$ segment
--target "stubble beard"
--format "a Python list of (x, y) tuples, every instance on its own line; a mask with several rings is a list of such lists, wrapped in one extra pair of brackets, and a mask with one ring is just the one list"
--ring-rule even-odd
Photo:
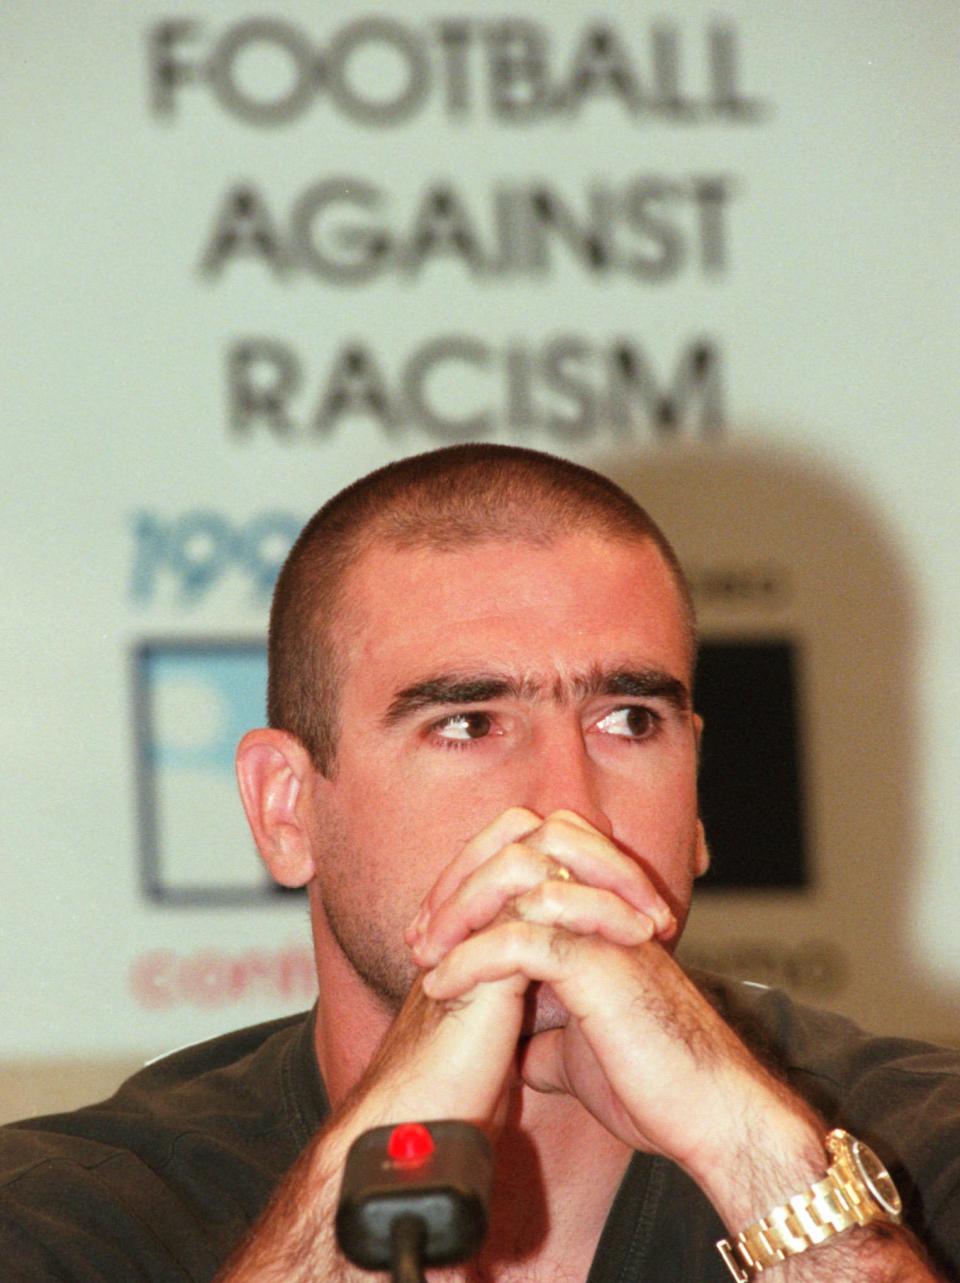
[(329, 930), (346, 962), (370, 994), (392, 1019), (398, 1014), (418, 974), (416, 966), (406, 953), (403, 943), (375, 937), (370, 921), (358, 920), (357, 913), (338, 901), (337, 897), (328, 894), (323, 897), (324, 913)]
[(382, 885), (351, 842), (346, 825), (329, 813), (314, 834), (314, 844), (322, 853), (313, 890), (315, 898), (314, 912), (320, 911), (327, 929), (342, 958), (380, 1009), (392, 1020), (400, 1011), (418, 974), (417, 968), (402, 938), (403, 899), (395, 893), (387, 895), (381, 891)]

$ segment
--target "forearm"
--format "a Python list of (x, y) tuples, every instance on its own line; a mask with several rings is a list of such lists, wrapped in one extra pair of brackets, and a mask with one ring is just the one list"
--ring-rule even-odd
[[(350, 1146), (357, 1137), (371, 1128), (404, 1121), (458, 1116), (483, 1125), (494, 1116), (520, 1026), (522, 992), (509, 992), (505, 986), (483, 986), (472, 1002), (452, 1009), (428, 1000), (417, 983), (367, 1071), (323, 1131), (314, 1138), (279, 1187), (272, 1200), (239, 1249), (217, 1277), (217, 1283), (365, 1283), (370, 1274), (350, 1266), (337, 1247), (334, 1227), (343, 1169)], [(441, 1275), (445, 1283), (458, 1283), (459, 1273), (451, 1270)]]
[(269, 1205), (244, 1242), (217, 1277), (217, 1283), (309, 1283), (320, 1278), (336, 1283), (360, 1283), (363, 1273), (350, 1267), (335, 1246), (334, 1221), (342, 1168), (352, 1136), (350, 1126), (342, 1121), (330, 1126), (314, 1138), (277, 1190)]

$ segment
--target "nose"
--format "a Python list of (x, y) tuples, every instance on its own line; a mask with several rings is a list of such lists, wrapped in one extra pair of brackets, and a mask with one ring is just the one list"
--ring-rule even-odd
[(591, 759), (587, 751), (581, 727), (578, 723), (569, 722), (564, 725), (554, 726), (535, 735), (531, 743), (523, 805), (543, 816), (558, 810), (569, 810), (578, 814), (606, 836), (612, 837), (613, 825), (605, 810), (600, 768)]

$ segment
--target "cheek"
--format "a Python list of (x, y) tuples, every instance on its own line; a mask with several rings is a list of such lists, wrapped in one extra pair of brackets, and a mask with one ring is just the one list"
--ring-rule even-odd
[(425, 787), (424, 782), (395, 769), (390, 772), (344, 772), (337, 781), (325, 844), (339, 864), (346, 864), (359, 885), (367, 885), (377, 898), (394, 895), (398, 909), (415, 911), (443, 870), (483, 824), (474, 820), (473, 812), (476, 802), (467, 786), (461, 789)]
[(436, 748), (429, 752), (412, 751), (379, 761), (370, 754), (350, 763), (342, 772), (335, 791), (343, 820), (366, 842), (387, 843), (411, 857), (411, 867), (427, 864), (439, 870), (456, 857), (464, 845), (501, 812), (517, 801), (516, 765), (509, 769), (496, 769), (493, 753), (481, 761), (471, 750)]
[(647, 753), (643, 745), (629, 751), (636, 752), (636, 759), (622, 754), (615, 770), (608, 771), (608, 778), (615, 779), (617, 788), (628, 797), (632, 797), (639, 813), (646, 813), (649, 819), (661, 819), (665, 823), (682, 824), (692, 811), (696, 810), (697, 788), (696, 756), (687, 748), (687, 740), (674, 737), (676, 741), (666, 745), (659, 751), (655, 743)]
[(697, 855), (697, 794), (695, 772), (687, 766), (678, 766), (677, 770), (645, 778), (636, 778), (618, 789), (618, 798), (611, 806), (614, 835), (617, 841), (641, 864), (668, 899), (686, 900), (689, 896)]

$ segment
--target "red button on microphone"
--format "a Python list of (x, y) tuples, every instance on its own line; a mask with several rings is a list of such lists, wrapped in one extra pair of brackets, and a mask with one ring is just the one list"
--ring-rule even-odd
[(414, 1258), (407, 1251), (400, 1253), (400, 1241), (414, 1222), (424, 1231), (416, 1254), (423, 1266), (448, 1265), (475, 1255), (485, 1235), (492, 1174), (492, 1150), (483, 1132), (462, 1121), (436, 1119), (428, 1123), (407, 1121), (366, 1131), (355, 1139), (346, 1158), (336, 1218), (337, 1241), (348, 1259), (367, 1270), (392, 1271), (395, 1279), (420, 1277), (399, 1269), (399, 1256)]
[(395, 1127), (391, 1133), (387, 1145), (387, 1153), (394, 1161), (413, 1163), (423, 1161), (433, 1153), (435, 1148), (433, 1138), (427, 1127), (419, 1123), (405, 1123)]

